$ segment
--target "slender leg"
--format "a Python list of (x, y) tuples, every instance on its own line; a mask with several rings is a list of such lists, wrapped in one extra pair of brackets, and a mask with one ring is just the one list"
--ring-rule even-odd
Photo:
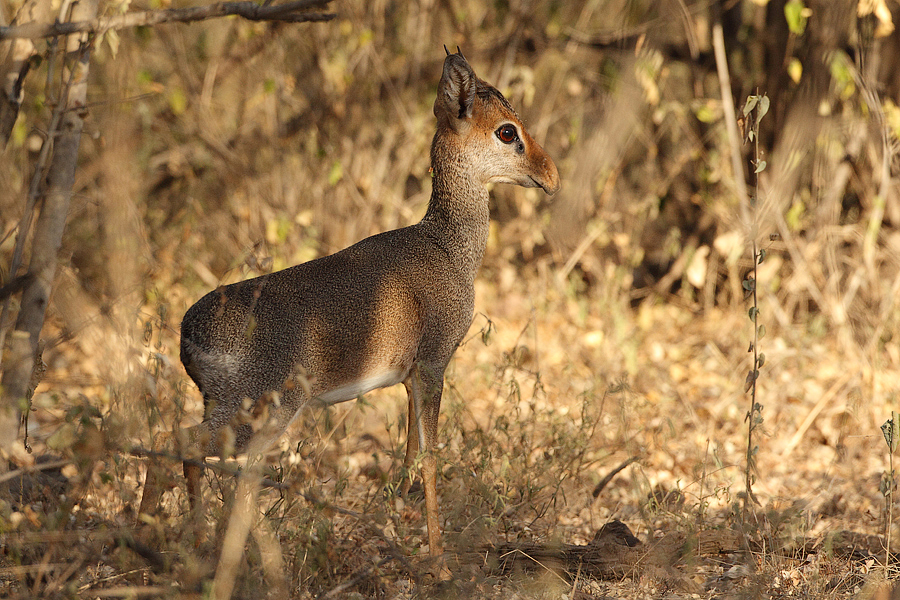
[(424, 452), (421, 469), (425, 495), (426, 511), (429, 545), (429, 552), (432, 557), (441, 559), (438, 566), (440, 579), (450, 579), (450, 573), (442, 559), (443, 553), (441, 538), (439, 505), (436, 487), (437, 475), (437, 462), (434, 451), (437, 441), (437, 426), (443, 380), (442, 375), (417, 366), (411, 374), (406, 383), (410, 396), (411, 405), (415, 409), (409, 417), (416, 422), (416, 436), (418, 445)]
[(206, 541), (207, 535), (205, 529), (205, 519), (202, 507), (200, 492), (200, 481), (203, 470), (201, 466), (187, 462), (183, 462), (183, 471), (186, 482), (186, 489), (190, 507), (187, 521), (189, 521), (193, 527), (194, 535), (194, 545), (198, 548)]
[(422, 474), (424, 486), (429, 544), (429, 552), (434, 557), (440, 557), (443, 553), (439, 520), (439, 505), (437, 496), (436, 485), (437, 466), (436, 459), (432, 452), (428, 451), (422, 459)]
[(408, 395), (408, 430), (405, 459), (403, 463), (405, 475), (400, 489), (401, 497), (406, 498), (409, 492), (412, 482), (412, 476), (410, 469), (418, 452), (419, 447), (418, 416), (419, 412), (410, 386), (407, 382), (406, 386)]
[(200, 480), (202, 473), (202, 467), (191, 463), (183, 462), (183, 470), (186, 481), (186, 486), (190, 507), (192, 512), (196, 512), (200, 503)]
[(146, 475), (142, 497), (138, 513), (140, 515), (152, 515), (157, 512), (163, 490), (163, 483), (165, 476), (157, 458), (150, 458), (148, 462)]
[[(156, 446), (163, 453), (170, 456), (178, 454), (183, 456), (195, 454), (206, 455), (198, 449), (205, 448), (208, 444), (208, 426), (204, 423), (178, 433), (165, 433), (159, 435)], [(151, 457), (148, 461), (147, 474), (140, 506), (138, 513), (152, 515), (157, 513), (163, 491), (173, 487), (174, 483), (169, 475), (161, 466), (161, 457)], [(202, 467), (188, 463), (183, 463), (184, 476), (187, 482), (187, 491), (192, 512), (199, 506), (200, 492), (200, 479), (202, 472)]]
[[(208, 421), (204, 421), (198, 425), (182, 431), (178, 438), (179, 456), (194, 458), (200, 460), (204, 459), (209, 453), (210, 439), (211, 435)], [(191, 512), (196, 516), (201, 505), (200, 486), (200, 481), (203, 471), (202, 466), (189, 462), (183, 462), (183, 472), (186, 482), (186, 488)]]
[[(150, 456), (147, 462), (147, 471), (138, 515), (155, 515), (158, 511), (161, 497), (164, 490), (171, 486), (171, 481), (162, 467), (160, 457)], [(156, 447), (166, 453), (169, 449), (171, 436), (167, 433), (161, 433), (156, 440)]]

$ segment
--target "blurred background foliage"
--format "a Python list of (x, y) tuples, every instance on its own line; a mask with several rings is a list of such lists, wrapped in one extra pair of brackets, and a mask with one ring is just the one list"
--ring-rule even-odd
[[(740, 108), (748, 94), (766, 93), (772, 104), (759, 136), (760, 159), (766, 160), (750, 214), (758, 223), (758, 241), (769, 253), (759, 275), (769, 333), (832, 338), (875, 370), (900, 363), (897, 339), (900, 322), (900, 200), (897, 186), (900, 80), (893, 59), (900, 54), (900, 37), (892, 30), (894, 3), (819, 0), (702, 2), (621, 0), (489, 2), (430, 0), (337, 2), (335, 22), (299, 25), (254, 23), (235, 18), (109, 32), (98, 39), (92, 61), (88, 118), (61, 265), (45, 332), (48, 386), (77, 381), (108, 394), (145, 378), (148, 347), (154, 345), (170, 367), (176, 362), (177, 324), (187, 306), (215, 286), (332, 253), (374, 233), (416, 222), (429, 199), (429, 146), (433, 125), (432, 104), (446, 47), (461, 47), (478, 73), (506, 95), (559, 166), (564, 188), (552, 199), (534, 190), (498, 185), (492, 191), (492, 231), (479, 284), (480, 308), (490, 319), (526, 302), (545, 311), (569, 302), (578, 316), (570, 335), (602, 373), (641, 373), (636, 349), (618, 343), (629, 337), (618, 318), (641, 305), (672, 307), (687, 314), (673, 329), (685, 332), (715, 309), (746, 311), (743, 282), (751, 266), (749, 231), (735, 191), (711, 34), (715, 22), (723, 23), (734, 104)], [(24, 105), (0, 165), (0, 269), (7, 269), (31, 171), (49, 115), (45, 63), (27, 78)], [(141, 6), (110, 2), (100, 5), (104, 15)], [(753, 145), (743, 145), (746, 172), (754, 171)], [(579, 339), (577, 328), (601, 330)], [(5, 14), (14, 14), (16, 4), (5, 0)]]
[[(769, 253), (759, 275), (769, 333), (831, 338), (875, 369), (900, 364), (897, 340), (900, 317), (900, 199), (897, 186), (900, 82), (893, 58), (900, 55), (900, 36), (892, 31), (894, 3), (819, 0), (698, 2), (623, 0), (488, 2), (432, 0), (412, 1), (337, 2), (335, 22), (301, 25), (254, 23), (235, 18), (109, 32), (97, 40), (91, 68), (89, 111), (60, 269), (45, 331), (48, 386), (79, 381), (113, 397), (146, 379), (147, 348), (154, 344), (168, 365), (177, 364), (177, 325), (184, 310), (206, 291), (220, 285), (331, 253), (372, 234), (416, 222), (424, 213), (429, 196), (429, 146), (433, 129), (432, 105), (445, 46), (462, 48), (479, 75), (503, 91), (559, 166), (564, 188), (552, 198), (533, 190), (499, 184), (492, 191), (492, 232), (480, 278), (478, 307), (490, 320), (526, 303), (549, 313), (568, 302), (578, 316), (569, 335), (592, 367), (611, 376), (641, 374), (641, 361), (620, 319), (638, 306), (669, 306), (688, 314), (672, 328), (688, 336), (695, 319), (712, 318), (712, 309), (746, 311), (744, 281), (751, 265), (748, 224), (735, 191), (711, 31), (717, 21), (723, 26), (735, 106), (751, 94), (766, 93), (772, 102), (758, 138), (763, 170), (752, 215), (758, 223), (758, 241)], [(46, 62), (26, 79), (25, 102), (0, 166), (1, 263), (7, 269), (27, 187), (49, 113)], [(101, 3), (101, 15), (142, 8), (135, 4)], [(745, 171), (753, 172), (754, 146), (743, 145)]]
[[(896, 323), (900, 207), (895, 179), (897, 134), (900, 129), (900, 77), (893, 67), (898, 35), (874, 36), (882, 22), (873, 14), (857, 18), (857, 2), (810, 1), (648, 2), (638, 1), (426, 2), (342, 2), (335, 22), (300, 26), (228, 20), (110, 32), (99, 40), (91, 69), (90, 114), (67, 237), (58, 297), (68, 292), (88, 303), (60, 323), (76, 330), (136, 293), (190, 299), (212, 286), (334, 252), (366, 236), (417, 221), (427, 204), (431, 107), (445, 45), (461, 47), (482, 77), (496, 84), (519, 109), (533, 134), (559, 162), (564, 190), (552, 199), (532, 191), (498, 185), (492, 207), (495, 230), (485, 261), (485, 277), (498, 283), (536, 271), (559, 273), (579, 293), (680, 302), (699, 310), (742, 299), (740, 281), (747, 267), (747, 224), (740, 222), (709, 31), (718, 17), (724, 26), (735, 104), (759, 90), (773, 101), (759, 143), (770, 168), (760, 176), (760, 239), (780, 233), (764, 284), (779, 298), (781, 326), (825, 319), (844, 331), (845, 341), (885, 343)], [(8, 258), (33, 159), (49, 109), (43, 93), (44, 72), (27, 79), (26, 102), (2, 165), (3, 255)], [(127, 8), (111, 1), (100, 8), (110, 14)], [(886, 151), (892, 159), (887, 173), (880, 169)]]

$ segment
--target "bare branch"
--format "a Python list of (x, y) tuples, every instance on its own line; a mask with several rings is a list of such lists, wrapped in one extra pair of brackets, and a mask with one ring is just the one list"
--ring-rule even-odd
[(37, 39), (79, 33), (99, 33), (105, 31), (175, 22), (186, 23), (233, 15), (252, 21), (308, 22), (332, 20), (336, 15), (330, 13), (310, 12), (326, 7), (332, 0), (294, 0), (280, 5), (260, 5), (253, 1), (223, 2), (197, 7), (136, 12), (110, 17), (103, 17), (85, 21), (46, 24), (38, 23), (28, 23), (20, 26), (0, 27), (0, 40), (19, 38)]

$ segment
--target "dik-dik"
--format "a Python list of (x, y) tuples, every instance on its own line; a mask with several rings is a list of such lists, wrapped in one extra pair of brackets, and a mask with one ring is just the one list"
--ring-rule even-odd
[[(252, 426), (233, 422), (245, 399), (280, 398), (270, 409), (277, 425), (273, 441), (311, 400), (331, 404), (355, 399), (371, 390), (403, 382), (409, 399), (408, 434), (405, 463), (408, 468), (420, 449), (430, 554), (441, 554), (434, 448), (436, 444), (444, 371), (471, 324), (474, 312), (474, 279), (482, 261), (489, 230), (489, 195), (484, 185), (491, 182), (511, 183), (555, 193), (560, 187), (557, 167), (539, 144), (532, 139), (515, 111), (499, 91), (477, 77), (462, 53), (447, 54), (434, 107), (437, 125), (431, 148), (432, 192), (427, 212), (419, 223), (370, 237), (335, 254), (267, 275), (215, 289), (191, 307), (182, 320), (181, 361), (203, 394), (205, 419), (186, 436), (192, 447), (182, 448), (183, 454), (215, 455), (225, 450), (242, 451), (254, 434)], [(144, 513), (157, 510), (164, 474), (150, 464), (140, 511)], [(192, 506), (197, 504), (200, 472), (196, 464), (184, 464)], [(223, 448), (223, 439), (233, 440), (233, 448)]]

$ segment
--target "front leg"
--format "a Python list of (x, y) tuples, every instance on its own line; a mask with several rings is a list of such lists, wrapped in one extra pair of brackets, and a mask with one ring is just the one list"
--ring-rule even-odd
[(408, 379), (405, 383), (408, 396), (407, 431), (406, 450), (403, 465), (404, 469), (403, 474), (403, 480), (400, 490), (400, 495), (406, 500), (412, 483), (412, 477), (411, 468), (419, 449), (418, 409)]
[[(437, 462), (434, 453), (437, 443), (438, 420), (443, 382), (443, 373), (427, 367), (417, 364), (404, 382), (409, 392), (410, 406), (409, 425), (409, 436), (407, 442), (407, 453), (405, 464), (411, 461), (410, 449), (414, 443), (424, 451), (421, 466), (426, 506), (427, 523), (429, 542), (429, 553), (434, 557), (439, 557), (443, 554), (440, 529), (439, 506), (436, 488), (437, 472)], [(441, 577), (450, 575), (442, 566)], [(415, 423), (415, 435), (412, 434), (413, 423)]]

